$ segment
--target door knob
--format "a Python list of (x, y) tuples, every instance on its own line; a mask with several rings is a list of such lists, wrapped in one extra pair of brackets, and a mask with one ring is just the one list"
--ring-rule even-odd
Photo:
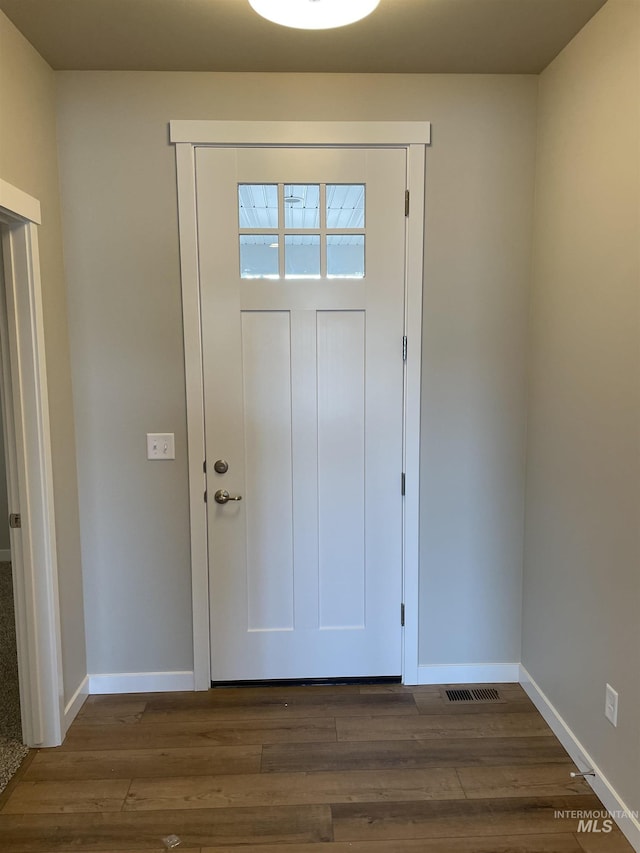
[(241, 501), (243, 496), (230, 496), (229, 491), (220, 489), (216, 491), (214, 495), (215, 501), (220, 504), (225, 504), (231, 501)]

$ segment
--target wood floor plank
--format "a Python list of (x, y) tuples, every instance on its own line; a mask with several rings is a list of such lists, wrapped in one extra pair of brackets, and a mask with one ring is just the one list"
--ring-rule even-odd
[(289, 694), (285, 692), (271, 693), (257, 697), (252, 701), (244, 697), (242, 691), (236, 693), (234, 702), (226, 696), (222, 702), (216, 691), (199, 694), (203, 699), (185, 706), (180, 698), (174, 703), (162, 698), (150, 700), (142, 717), (144, 723), (174, 721), (224, 720), (285, 719), (333, 717), (383, 716), (388, 715), (418, 715), (418, 710), (412, 694), (396, 694), (362, 695), (355, 693), (336, 694), (312, 693), (308, 695), (298, 692)]
[(574, 765), (543, 764), (535, 766), (458, 767), (458, 775), (466, 795), (469, 799), (480, 798), (526, 796), (524, 797), (541, 796), (548, 797), (552, 796), (590, 793), (590, 788), (583, 779), (572, 779), (569, 774)]
[(611, 833), (601, 834), (593, 832), (584, 832), (576, 833), (576, 840), (580, 846), (580, 850), (586, 853), (633, 853), (633, 848), (619, 829), (615, 826)]
[(97, 695), (90, 695), (83, 704), (77, 716), (94, 715), (106, 714), (108, 716), (114, 713), (141, 713), (145, 708), (149, 699), (155, 694), (109, 694)]
[[(633, 853), (633, 849), (620, 832), (615, 831), (610, 835), (580, 834), (582, 843), (572, 834), (517, 835), (502, 837), (480, 837), (427, 839), (355, 842), (328, 842), (319, 849), (315, 844), (288, 844), (285, 853), (372, 853)], [(250, 844), (240, 847), (236, 846), (189, 848), (190, 853), (243, 853), (283, 853), (282, 844)], [(138, 849), (114, 850), (109, 853), (149, 853), (148, 849)], [(78, 849), (74, 847), (74, 853), (94, 853), (87, 848)], [(56, 853), (50, 850), (41, 853)], [(166, 850), (163, 845), (158, 850)]]
[(262, 771), (268, 773), (277, 772), (397, 769), (416, 769), (434, 767), (457, 767), (472, 766), (558, 764), (565, 767), (567, 776), (573, 764), (560, 743), (554, 738), (529, 737), (487, 738), (464, 738), (359, 742), (319, 743), (307, 744), (302, 748), (295, 744), (266, 744), (262, 750)]
[(109, 696), (110, 702), (96, 703), (85, 702), (76, 719), (79, 724), (90, 725), (126, 724), (140, 722), (146, 706), (146, 701), (128, 701), (128, 697), (115, 697)]
[(160, 810), (281, 805), (298, 805), (364, 802), (413, 801), (465, 797), (454, 769), (431, 769), (427, 770), (389, 770), (373, 773), (366, 771), (350, 771), (335, 773), (292, 773), (159, 779), (133, 780), (124, 805), (124, 810)]
[(23, 781), (18, 784), (2, 810), (1, 815), (22, 814), (112, 812), (121, 810), (130, 784), (129, 780), (103, 780), (90, 781), (59, 781), (47, 782)]
[[(155, 710), (172, 708), (176, 710), (185, 710), (198, 707), (232, 705), (267, 705), (277, 703), (297, 701), (301, 704), (312, 704), (324, 701), (348, 701), (347, 697), (357, 698), (360, 694), (360, 685), (281, 685), (279, 686), (252, 686), (215, 688), (205, 691), (191, 691), (145, 694), (130, 694), (127, 699), (148, 703), (150, 708)], [(114, 697), (102, 696), (97, 698), (106, 702)]]
[(167, 749), (84, 751), (42, 750), (36, 755), (24, 777), (30, 781), (101, 779), (125, 779), (153, 777), (194, 776), (221, 774), (255, 773), (260, 771), (262, 748), (259, 744), (225, 747), (195, 747), (179, 749)]
[(409, 693), (415, 695), (420, 695), (424, 693), (433, 693), (434, 695), (439, 692), (439, 687), (435, 685), (405, 685), (398, 683), (384, 684), (366, 684), (360, 686), (360, 694), (367, 695), (389, 693)]
[(76, 719), (85, 721), (90, 718), (108, 718), (114, 716), (127, 716), (142, 715), (148, 702), (144, 697), (136, 696), (109, 695), (107, 696), (90, 696), (84, 703)]
[[(88, 709), (94, 706), (98, 707), (103, 706), (107, 707), (114, 704), (129, 703), (145, 703), (151, 698), (158, 694), (148, 693), (101, 693), (103, 694), (95, 693), (88, 696), (82, 707), (81, 712), (85, 712)], [(183, 695), (190, 695), (192, 691), (183, 693)], [(171, 695), (182, 695), (177, 692)]]
[(274, 807), (260, 808), (208, 809), (164, 812), (122, 812), (111, 814), (57, 815), (53, 818), (47, 815), (0, 815), (0, 836), (5, 850), (14, 853), (69, 853), (84, 850), (92, 853), (130, 849), (144, 851), (165, 851), (161, 838), (174, 834), (181, 838), (180, 850), (195, 848), (263, 843), (277, 845), (324, 842), (332, 840), (330, 807), (324, 806)]
[(555, 817), (555, 812), (567, 809), (591, 809), (599, 807), (599, 800), (593, 795), (577, 795), (570, 797), (501, 798), (468, 800), (434, 800), (417, 803), (403, 803), (339, 804), (332, 806), (335, 841), (358, 841), (424, 838), (479, 836), (503, 836), (511, 834), (574, 833), (577, 828), (577, 819)]
[(508, 713), (496, 714), (487, 712), (482, 714), (427, 714), (414, 717), (385, 717), (339, 718), (336, 721), (338, 741), (406, 740), (431, 738), (490, 737), (514, 737), (553, 736), (552, 732), (538, 712), (524, 713)]
[[(457, 839), (451, 838), (432, 840), (427, 839), (355, 842), (336, 842), (325, 844), (319, 851), (317, 846), (306, 844), (294, 844), (287, 847), (285, 852), (282, 847), (270, 845), (250, 845), (241, 847), (241, 853), (583, 853), (573, 834), (554, 834), (552, 835), (528, 835), (486, 838), (478, 837)], [(202, 849), (201, 853), (240, 853), (237, 847), (211, 847)]]
[(115, 713), (111, 715), (102, 714), (100, 715), (89, 714), (78, 717), (78, 724), (88, 726), (103, 726), (112, 725), (116, 726), (131, 725), (138, 725), (142, 720), (142, 712), (137, 713)]
[(336, 737), (334, 718), (305, 718), (288, 720), (192, 722), (142, 723), (132, 726), (104, 726), (84, 725), (76, 721), (71, 728), (62, 747), (57, 748), (64, 751), (182, 748), (205, 746), (255, 744), (282, 742), (294, 742), (335, 741)]

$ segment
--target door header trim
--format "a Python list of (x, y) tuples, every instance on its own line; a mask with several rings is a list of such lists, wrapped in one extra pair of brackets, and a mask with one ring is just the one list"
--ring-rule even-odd
[(15, 220), (17, 218), (38, 224), (41, 224), (41, 213), (40, 202), (30, 195), (5, 181), (0, 178), (0, 209), (7, 211), (11, 220)]
[(406, 147), (412, 144), (429, 145), (431, 138), (431, 123), (414, 121), (404, 122), (377, 122), (357, 121), (353, 122), (293, 121), (232, 121), (200, 120), (173, 120), (169, 122), (170, 143), (188, 143), (192, 145), (243, 146), (281, 146), (288, 147), (309, 145), (318, 146), (373, 146)]

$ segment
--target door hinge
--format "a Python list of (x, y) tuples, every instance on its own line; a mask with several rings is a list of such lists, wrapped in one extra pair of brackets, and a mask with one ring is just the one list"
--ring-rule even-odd
[(410, 207), (410, 193), (408, 189), (405, 192), (405, 217), (409, 217)]
[(404, 472), (401, 475), (401, 495), (405, 497), (406, 491), (406, 476)]
[(9, 515), (9, 527), (13, 529), (21, 528), (21, 514), (17, 513), (13, 513)]
[(206, 459), (203, 463), (203, 473), (206, 474), (207, 472), (207, 468)]
[(403, 361), (406, 362), (407, 360), (407, 348), (408, 346), (407, 335), (403, 336), (402, 347), (402, 353)]
[(203, 498), (205, 503), (207, 503), (207, 492), (205, 489)]
[(401, 605), (401, 627), (405, 627), (405, 605), (403, 602)]

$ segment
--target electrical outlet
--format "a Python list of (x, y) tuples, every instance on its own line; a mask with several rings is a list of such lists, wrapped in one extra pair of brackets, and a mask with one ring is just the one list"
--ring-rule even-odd
[(147, 458), (150, 460), (171, 460), (175, 459), (175, 437), (173, 433), (165, 434), (152, 433), (147, 435)]
[(617, 726), (618, 708), (618, 693), (608, 684), (606, 684), (605, 707), (605, 717), (615, 726)]

